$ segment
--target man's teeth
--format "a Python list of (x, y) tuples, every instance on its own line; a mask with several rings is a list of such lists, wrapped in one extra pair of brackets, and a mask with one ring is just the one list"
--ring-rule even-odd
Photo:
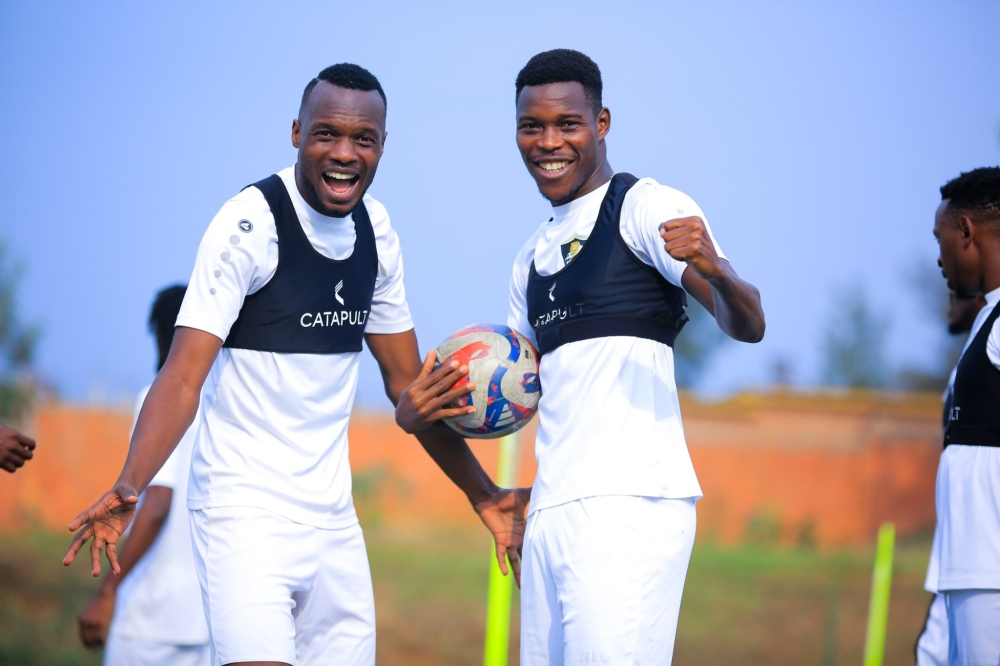
[(348, 174), (337, 172), (325, 172), (324, 175), (329, 178), (339, 180), (351, 180), (356, 177), (352, 174)]
[(551, 172), (559, 171), (567, 166), (568, 162), (565, 161), (561, 162), (543, 162), (539, 165), (545, 170)]

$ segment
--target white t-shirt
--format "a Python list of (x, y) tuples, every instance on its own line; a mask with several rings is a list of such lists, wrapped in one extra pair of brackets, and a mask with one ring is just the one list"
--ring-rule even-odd
[[(323, 528), (343, 528), (358, 522), (352, 503), (347, 434), (348, 420), (356, 393), (359, 353), (325, 354), (293, 354), (222, 348), (203, 389), (201, 424), (193, 458), (187, 506), (192, 509), (248, 505), (277, 513), (297, 522)], [(223, 205), (203, 237), (177, 325), (206, 331), (225, 341), (246, 297), (262, 288), (276, 272), (279, 251), (274, 218), (260, 190), (248, 187)], [(403, 266), (399, 242), (385, 207), (367, 194), (363, 199), (372, 222), (378, 256), (378, 270), (373, 301), (365, 333), (388, 334), (405, 332), (413, 328), (403, 285)], [(353, 218), (328, 218), (309, 207), (295, 185), (294, 166), (280, 172), (307, 238), (320, 254), (339, 261), (353, 254), (355, 235)]]
[[(1000, 589), (1000, 448), (954, 444), (945, 448), (940, 459), (936, 488), (937, 525), (925, 587), (932, 591), (968, 589)], [(978, 313), (965, 346), (966, 350), (1000, 299), (1000, 288), (984, 295), (987, 305)], [(1000, 368), (1000, 319), (993, 326), (987, 341), (987, 356), (996, 368)], [(1000, 395), (997, 406), (1000, 410)]]
[[(197, 420), (184, 435), (176, 448), (149, 484), (173, 490), (169, 514), (155, 541), (118, 587), (111, 632), (120, 636), (154, 642), (185, 646), (207, 644), (209, 636), (194, 560), (186, 501), (190, 464), (197, 426)], [(134, 420), (138, 416), (149, 387), (139, 393), (134, 412)]]
[[(674, 375), (673, 351), (668, 345), (636, 337), (604, 337), (565, 344), (542, 357), (540, 371), (542, 394), (539, 404), (536, 455), (538, 466), (530, 507), (531, 512), (585, 497), (603, 495), (626, 495), (671, 498), (698, 497), (702, 494), (686, 447)], [(537, 343), (527, 315), (526, 292), (532, 261), (541, 276), (551, 275), (564, 267), (591, 235), (608, 185), (565, 205), (553, 208), (553, 216), (532, 235), (516, 257), (510, 287), (510, 312), (507, 324)], [(664, 250), (658, 227), (667, 220), (694, 215), (706, 218), (695, 202), (683, 193), (646, 178), (633, 185), (624, 198), (620, 226), (623, 239), (640, 260), (658, 270), (670, 282), (679, 287), (686, 263), (672, 259)]]

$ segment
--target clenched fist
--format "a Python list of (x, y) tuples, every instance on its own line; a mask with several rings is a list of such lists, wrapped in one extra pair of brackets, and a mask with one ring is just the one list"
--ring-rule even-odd
[(702, 279), (709, 280), (724, 276), (725, 270), (703, 219), (697, 216), (690, 216), (670, 220), (661, 224), (659, 228), (660, 235), (664, 242), (665, 251), (674, 259), (686, 262)]

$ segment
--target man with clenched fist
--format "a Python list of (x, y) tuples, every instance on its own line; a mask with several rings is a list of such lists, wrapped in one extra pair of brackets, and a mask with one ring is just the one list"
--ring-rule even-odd
[(695, 531), (695, 502), (702, 494), (685, 444), (674, 376), (673, 342), (686, 321), (687, 293), (712, 313), (723, 331), (741, 342), (759, 342), (766, 326), (757, 288), (740, 278), (714, 240), (703, 213), (690, 197), (669, 187), (614, 170), (608, 162), (606, 140), (611, 127), (611, 112), (602, 105), (602, 77), (596, 64), (582, 52), (560, 49), (535, 55), (516, 79), (516, 138), (524, 163), (543, 196), (552, 204), (552, 215), (528, 240), (516, 258), (511, 281), (508, 325), (529, 337), (541, 353), (539, 421), (536, 439), (537, 475), (532, 490), (521, 564), (521, 665), (529, 666), (587, 663), (662, 665), (671, 661), (682, 592)]

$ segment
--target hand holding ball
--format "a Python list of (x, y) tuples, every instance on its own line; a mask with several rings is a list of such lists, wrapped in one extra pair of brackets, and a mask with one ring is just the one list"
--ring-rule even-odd
[(464, 436), (476, 438), (498, 438), (519, 430), (535, 415), (540, 394), (538, 355), (531, 343), (521, 334), (506, 326), (479, 324), (464, 328), (444, 340), (435, 350), (440, 364), (454, 361), (469, 367), (469, 373), (455, 384), (454, 388), (458, 388), (472, 380), (476, 389), (454, 402), (453, 407), (474, 407), (474, 413), (444, 419), (445, 423)]

